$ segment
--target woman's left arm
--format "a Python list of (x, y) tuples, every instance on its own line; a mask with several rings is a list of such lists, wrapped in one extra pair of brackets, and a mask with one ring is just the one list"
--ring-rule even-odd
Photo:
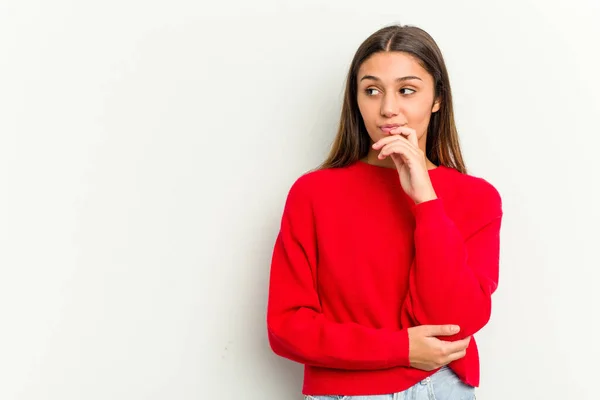
[(482, 198), (479, 204), (487, 209), (482, 214), (487, 216), (465, 238), (445, 211), (443, 200), (437, 199), (414, 205), (413, 209), (416, 223), (414, 235), (415, 245), (415, 259), (410, 271), (409, 290), (404, 305), (405, 309), (418, 325), (427, 324), (455, 324), (460, 326), (460, 332), (455, 338), (467, 337), (474, 334), (488, 323), (491, 313), (491, 297), (498, 285), (499, 267), (500, 231), (502, 216), (501, 199), (495, 190), (489, 190), (486, 198)]
[(402, 312), (401, 319), (403, 324), (423, 325), (455, 324), (460, 326), (460, 333), (446, 340), (453, 340), (470, 336), (482, 328), (489, 320), (491, 313), (491, 296), (498, 284), (499, 266), (500, 229), (503, 212), (500, 195), (494, 187), (483, 180), (473, 181), (472, 194), (478, 200), (468, 205), (471, 217), (463, 234), (446, 212), (443, 200), (437, 197), (427, 170), (427, 161), (424, 151), (420, 149), (416, 131), (407, 127), (399, 127), (392, 131), (390, 136), (381, 139), (373, 145), (373, 149), (379, 150), (379, 159), (391, 157), (396, 166), (403, 190), (415, 203), (412, 208), (416, 223), (414, 235), (415, 245), (415, 259), (410, 271), (408, 292)]

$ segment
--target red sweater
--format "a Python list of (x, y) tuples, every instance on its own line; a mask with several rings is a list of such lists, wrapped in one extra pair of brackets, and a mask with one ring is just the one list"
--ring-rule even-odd
[[(267, 316), (268, 335), (271, 347), (276, 354), (305, 365), (303, 393), (309, 395), (374, 395), (395, 393), (406, 389), (433, 373), (410, 367), (407, 328), (427, 324), (455, 324), (461, 327), (459, 334), (441, 339), (456, 340), (475, 334), (489, 321), (491, 310), (491, 296), (497, 287), (499, 264), (499, 239), (502, 214), (501, 199), (496, 189), (487, 181), (441, 166), (428, 172), (438, 198), (416, 205), (402, 190), (396, 170), (375, 166), (360, 161), (344, 168), (321, 170), (305, 174), (294, 183), (289, 192), (272, 258)], [(479, 359), (475, 340), (471, 340), (466, 357), (449, 364), (464, 382), (473, 386), (479, 386)]]

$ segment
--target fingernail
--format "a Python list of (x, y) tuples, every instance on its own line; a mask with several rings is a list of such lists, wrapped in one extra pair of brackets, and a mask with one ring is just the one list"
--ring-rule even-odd
[(455, 325), (451, 327), (451, 331), (453, 332), (457, 332), (459, 331), (459, 327)]

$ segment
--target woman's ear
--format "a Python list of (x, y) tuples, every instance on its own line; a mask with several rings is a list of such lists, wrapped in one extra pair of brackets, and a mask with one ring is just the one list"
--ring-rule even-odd
[(432, 113), (439, 111), (441, 102), (441, 98), (437, 98), (434, 103), (432, 109)]

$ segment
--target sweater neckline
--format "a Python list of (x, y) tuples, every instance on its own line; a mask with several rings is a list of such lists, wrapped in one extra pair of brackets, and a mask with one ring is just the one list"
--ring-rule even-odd
[[(386, 173), (396, 175), (398, 174), (396, 169), (387, 167), (370, 164), (361, 160), (356, 161), (356, 165), (363, 169), (367, 170), (377, 171), (382, 173)], [(429, 175), (431, 176), (439, 174), (446, 166), (440, 165), (436, 167), (428, 170)]]

